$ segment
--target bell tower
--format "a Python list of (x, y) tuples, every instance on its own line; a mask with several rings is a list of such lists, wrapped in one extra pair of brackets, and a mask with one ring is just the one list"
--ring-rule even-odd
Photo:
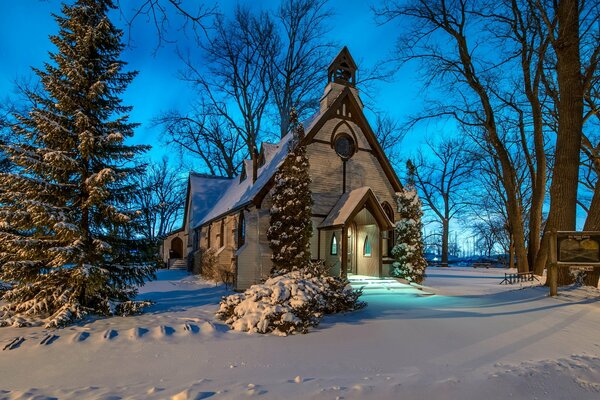
[(354, 87), (356, 83), (356, 72), (358, 68), (346, 46), (344, 47), (329, 66), (328, 71), (328, 81), (329, 83), (333, 82)]
[(356, 75), (358, 68), (347, 47), (345, 45), (328, 67), (328, 82), (324, 92), (324, 94), (320, 101), (320, 107), (322, 112), (329, 107), (342, 91), (344, 88), (349, 87), (354, 94), (362, 108), (362, 104), (358, 96), (358, 91), (356, 88)]

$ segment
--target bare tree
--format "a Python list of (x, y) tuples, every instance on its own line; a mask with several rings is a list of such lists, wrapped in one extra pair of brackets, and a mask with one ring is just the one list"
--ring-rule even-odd
[(174, 144), (182, 152), (199, 156), (205, 168), (212, 173), (231, 176), (239, 172), (242, 158), (249, 157), (252, 161), (252, 171), (246, 171), (256, 181), (258, 166), (258, 147), (263, 139), (267, 139), (268, 117), (274, 114), (276, 126), (282, 136), (288, 131), (290, 109), (294, 108), (301, 114), (313, 111), (317, 108), (320, 95), (319, 81), (324, 81), (331, 45), (323, 39), (326, 29), (326, 21), (330, 15), (325, 0), (284, 0), (275, 14), (252, 12), (248, 9), (238, 6), (230, 19), (218, 14), (205, 40), (201, 42), (206, 62), (202, 63), (188, 56), (182, 57), (187, 68), (181, 77), (196, 87), (201, 98), (201, 105), (185, 115), (171, 112), (161, 116), (158, 121), (163, 127), (166, 142)]
[(425, 207), (431, 210), (436, 217), (442, 228), (442, 266), (448, 266), (448, 251), (450, 224), (453, 219), (467, 207), (467, 202), (464, 196), (464, 190), (471, 180), (475, 162), (467, 148), (467, 143), (464, 139), (450, 138), (444, 138), (436, 143), (429, 140), (426, 148), (420, 150), (417, 156), (407, 162), (408, 174), (414, 177), (414, 182)]
[(291, 109), (296, 109), (301, 119), (309, 112), (314, 112), (318, 107), (318, 101), (321, 96), (322, 82), (326, 81), (327, 66), (332, 56), (333, 44), (325, 39), (329, 26), (328, 21), (332, 13), (327, 7), (327, 0), (283, 0), (272, 18), (267, 12), (256, 18), (254, 23), (258, 41), (263, 44), (261, 51), (267, 70), (267, 78), (272, 89), (271, 101), (275, 107), (281, 138), (288, 132)]
[(172, 111), (164, 113), (153, 122), (162, 128), (164, 141), (178, 152), (182, 160), (191, 160), (192, 167), (206, 170), (213, 175), (232, 177), (238, 174), (243, 160), (247, 155), (246, 148), (242, 139), (228, 121), (223, 118), (217, 113), (213, 112), (209, 106), (201, 105), (193, 108), (188, 114), (183, 114), (178, 111)]
[(207, 34), (211, 18), (216, 15), (217, 9), (216, 5), (208, 6), (202, 1), (166, 0), (115, 0), (119, 4), (119, 8), (121, 13), (128, 25), (129, 39), (131, 44), (131, 33), (133, 25), (141, 19), (153, 26), (156, 33), (156, 51), (166, 43), (172, 43), (173, 39), (171, 37), (172, 31), (180, 31), (191, 32), (198, 42)]
[[(557, 134), (554, 155), (554, 166), (553, 177), (550, 188), (550, 208), (545, 233), (551, 230), (574, 230), (576, 226), (581, 149), (587, 147), (583, 133), (586, 105), (598, 84), (598, 70), (600, 59), (600, 28), (600, 6), (595, 2), (581, 2), (577, 0), (566, 0), (555, 2), (536, 0), (534, 3), (551, 35), (550, 43), (554, 52), (550, 67), (551, 75), (544, 82), (556, 105), (555, 119), (557, 128)], [(536, 258), (535, 273), (541, 273), (546, 265), (549, 242), (544, 240)], [(573, 279), (566, 269), (559, 269), (559, 285), (571, 283)]]
[(180, 173), (168, 164), (167, 158), (163, 158), (160, 163), (150, 163), (140, 182), (132, 182), (139, 187), (133, 202), (140, 211), (141, 231), (144, 238), (154, 245), (172, 231), (175, 226), (180, 223), (183, 212), (186, 192), (185, 182)]
[(203, 45), (208, 65), (206, 69), (198, 68), (200, 64), (189, 58), (184, 58), (187, 69), (182, 78), (196, 86), (200, 94), (210, 106), (215, 116), (220, 118), (230, 126), (242, 140), (252, 161), (252, 180), (256, 181), (258, 166), (258, 148), (261, 138), (265, 112), (269, 99), (271, 88), (267, 79), (267, 68), (261, 57), (261, 44), (256, 42), (253, 27), (253, 17), (249, 10), (238, 6), (230, 20), (221, 15), (216, 18), (213, 31), (208, 40), (207, 44)]
[(392, 117), (388, 114), (381, 112), (376, 112), (375, 115), (376, 119), (375, 124), (375, 133), (379, 143), (392, 164), (392, 165), (397, 166), (400, 162), (400, 151), (399, 146), (406, 134), (406, 130), (402, 128), (400, 122)]
[(515, 242), (515, 249), (519, 262), (519, 270), (528, 270), (527, 254), (523, 212), (519, 196), (517, 172), (512, 162), (509, 151), (503, 139), (503, 134), (498, 118), (498, 101), (497, 97), (499, 76), (494, 70), (494, 66), (502, 65), (503, 61), (498, 59), (496, 55), (491, 56), (480, 48), (479, 43), (484, 37), (470, 37), (475, 32), (481, 32), (485, 27), (485, 23), (481, 19), (486, 9), (485, 4), (472, 3), (460, 1), (431, 0), (412, 0), (404, 2), (388, 1), (381, 7), (375, 10), (377, 16), (385, 23), (399, 18), (405, 21), (403, 25), (407, 29), (400, 37), (397, 47), (397, 60), (402, 64), (416, 59), (422, 61), (424, 78), (427, 86), (439, 81), (450, 95), (447, 99), (434, 103), (425, 113), (426, 117), (450, 116), (466, 127), (479, 127), (483, 134), (480, 140), (485, 141), (491, 145), (500, 167), (503, 189), (506, 193), (507, 201), (507, 213), (511, 221)]

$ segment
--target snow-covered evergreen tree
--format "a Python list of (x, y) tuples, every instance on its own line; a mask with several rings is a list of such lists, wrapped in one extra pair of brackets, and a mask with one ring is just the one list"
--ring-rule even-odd
[(22, 326), (34, 321), (44, 321), (48, 327), (62, 326), (89, 313), (107, 315), (135, 313), (145, 302), (132, 302), (137, 287), (153, 274), (152, 268), (131, 266), (127, 244), (132, 233), (136, 231), (135, 212), (126, 206), (135, 188), (127, 183), (127, 177), (140, 173), (142, 168), (134, 163), (136, 154), (143, 152), (147, 147), (125, 145), (125, 139), (132, 136), (136, 125), (127, 120), (131, 107), (122, 105), (120, 96), (137, 73), (123, 71), (125, 63), (118, 59), (124, 47), (121, 42), (122, 32), (112, 24), (106, 14), (116, 6), (112, 0), (78, 0), (72, 5), (63, 5), (62, 16), (55, 17), (60, 29), (58, 34), (49, 38), (58, 50), (42, 70), (35, 70), (44, 88), (43, 95), (30, 94), (38, 103), (24, 116), (15, 116), (18, 122), (13, 129), (16, 140), (5, 148), (15, 166), (13, 173), (0, 173), (0, 281), (8, 282), (12, 288), (1, 297), (5, 303), (0, 309), (0, 325)]
[(396, 201), (400, 218), (397, 222), (395, 229), (396, 243), (392, 250), (392, 255), (395, 259), (393, 266), (392, 275), (398, 277), (406, 279), (412, 282), (421, 283), (425, 276), (425, 270), (427, 265), (424, 255), (424, 247), (422, 239), (422, 210), (421, 203), (415, 188), (410, 183), (400, 192), (396, 193)]
[(290, 125), (293, 130), (293, 137), (290, 143), (289, 155), (275, 175), (275, 186), (272, 194), (273, 204), (271, 209), (270, 224), (267, 234), (272, 252), (273, 272), (278, 271), (284, 272), (306, 268), (310, 262), (310, 240), (312, 233), (312, 222), (311, 218), (312, 202), (310, 187), (309, 162), (306, 152), (306, 147), (303, 143), (304, 131), (303, 125), (299, 122), (296, 110), (292, 110), (290, 117)]

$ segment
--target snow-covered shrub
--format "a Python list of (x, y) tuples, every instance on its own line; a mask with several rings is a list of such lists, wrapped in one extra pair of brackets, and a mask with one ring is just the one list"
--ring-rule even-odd
[(193, 273), (201, 275), (206, 280), (225, 283), (227, 279), (228, 274), (230, 275), (232, 271), (232, 267), (230, 267), (219, 264), (217, 255), (215, 250), (211, 249), (202, 248), (194, 254), (194, 258)]
[(396, 243), (391, 252), (395, 260), (393, 264), (392, 275), (398, 277), (417, 283), (421, 283), (425, 276), (425, 269), (427, 265), (424, 255), (424, 247), (422, 239), (422, 223), (421, 219), (422, 215), (421, 202), (415, 189), (409, 186), (396, 194), (396, 201), (400, 218), (396, 224), (395, 231)]
[(194, 274), (198, 274), (207, 279), (212, 280), (217, 274), (216, 270), (217, 266), (217, 260), (216, 253), (213, 249), (209, 249), (202, 247), (194, 254), (194, 263), (192, 271)]
[(271, 333), (283, 336), (296, 333), (306, 333), (311, 326), (317, 326), (324, 314), (329, 314), (360, 309), (367, 304), (358, 300), (362, 292), (352, 288), (347, 280), (322, 274), (326, 270), (321, 263), (313, 263), (308, 267), (274, 276), (270, 278), (262, 284), (253, 285), (243, 293), (231, 295), (223, 298), (216, 316), (230, 325), (232, 329), (239, 331), (263, 333)]

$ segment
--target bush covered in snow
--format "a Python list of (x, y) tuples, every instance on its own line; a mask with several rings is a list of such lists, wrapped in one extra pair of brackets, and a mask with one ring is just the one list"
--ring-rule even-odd
[(274, 276), (262, 284), (253, 285), (243, 293), (231, 295), (223, 298), (216, 316), (230, 325), (232, 329), (239, 331), (266, 333), (271, 333), (283, 336), (296, 333), (306, 333), (311, 326), (317, 326), (324, 314), (329, 314), (360, 309), (367, 304), (358, 300), (362, 292), (352, 288), (347, 280), (337, 277), (328, 276), (322, 263), (313, 263), (308, 267)]

